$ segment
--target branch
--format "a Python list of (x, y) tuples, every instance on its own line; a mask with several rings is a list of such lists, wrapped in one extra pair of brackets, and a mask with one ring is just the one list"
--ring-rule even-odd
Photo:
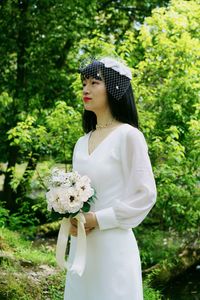
[(68, 39), (65, 44), (61, 51), (61, 52), (60, 56), (56, 62), (56, 65), (58, 69), (61, 69), (64, 65), (68, 54), (71, 47), (73, 43), (71, 39)]
[(45, 189), (47, 192), (48, 190), (48, 189), (44, 182), (44, 181), (40, 175), (37, 169), (37, 165), (35, 169), (35, 170), (39, 179), (40, 183)]

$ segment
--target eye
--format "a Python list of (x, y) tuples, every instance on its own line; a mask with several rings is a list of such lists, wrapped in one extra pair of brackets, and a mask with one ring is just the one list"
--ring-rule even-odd
[(99, 84), (99, 82), (95, 80), (94, 81), (93, 79), (92, 84)]
[(86, 85), (86, 83), (84, 82), (82, 82), (82, 86), (85, 87)]

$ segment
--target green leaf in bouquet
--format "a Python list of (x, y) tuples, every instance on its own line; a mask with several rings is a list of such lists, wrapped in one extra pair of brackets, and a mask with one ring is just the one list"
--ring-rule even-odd
[(90, 204), (88, 202), (84, 202), (84, 204), (82, 208), (82, 211), (85, 212), (89, 212), (90, 208)]
[(73, 218), (80, 212), (78, 211), (74, 213), (70, 213), (69, 216), (69, 217)]
[(96, 190), (94, 188), (94, 193), (92, 197), (89, 198), (87, 202), (90, 203), (94, 203), (97, 198), (96, 194)]

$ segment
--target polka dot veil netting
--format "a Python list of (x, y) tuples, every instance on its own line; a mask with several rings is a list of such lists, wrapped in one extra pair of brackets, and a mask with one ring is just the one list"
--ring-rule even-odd
[(87, 78), (91, 77), (95, 79), (104, 81), (107, 90), (116, 100), (120, 100), (130, 86), (130, 80), (132, 79), (132, 75), (130, 69), (123, 63), (112, 58), (106, 57), (98, 59), (90, 59), (90, 61), (83, 61), (79, 69), (79, 73), (81, 74), (82, 81)]

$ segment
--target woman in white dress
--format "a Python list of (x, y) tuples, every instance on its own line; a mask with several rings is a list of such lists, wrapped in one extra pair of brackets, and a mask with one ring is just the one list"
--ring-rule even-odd
[[(79, 138), (74, 148), (73, 157), (73, 169), (84, 175), (90, 176), (91, 184), (95, 189), (97, 198), (90, 211), (84, 214), (86, 219), (85, 228), (87, 235), (87, 253), (84, 273), (80, 276), (69, 271), (67, 273), (64, 300), (143, 300), (143, 294), (140, 257), (136, 240), (132, 229), (141, 223), (154, 205), (156, 198), (156, 187), (145, 139), (142, 133), (138, 128), (138, 121), (137, 112), (131, 85), (131, 71), (126, 65), (112, 58), (105, 57), (93, 61), (80, 69), (83, 86), (83, 99), (84, 103), (83, 124), (85, 135)], [(77, 230), (77, 220), (71, 219), (71, 246), (68, 260), (72, 262), (76, 251)]]

